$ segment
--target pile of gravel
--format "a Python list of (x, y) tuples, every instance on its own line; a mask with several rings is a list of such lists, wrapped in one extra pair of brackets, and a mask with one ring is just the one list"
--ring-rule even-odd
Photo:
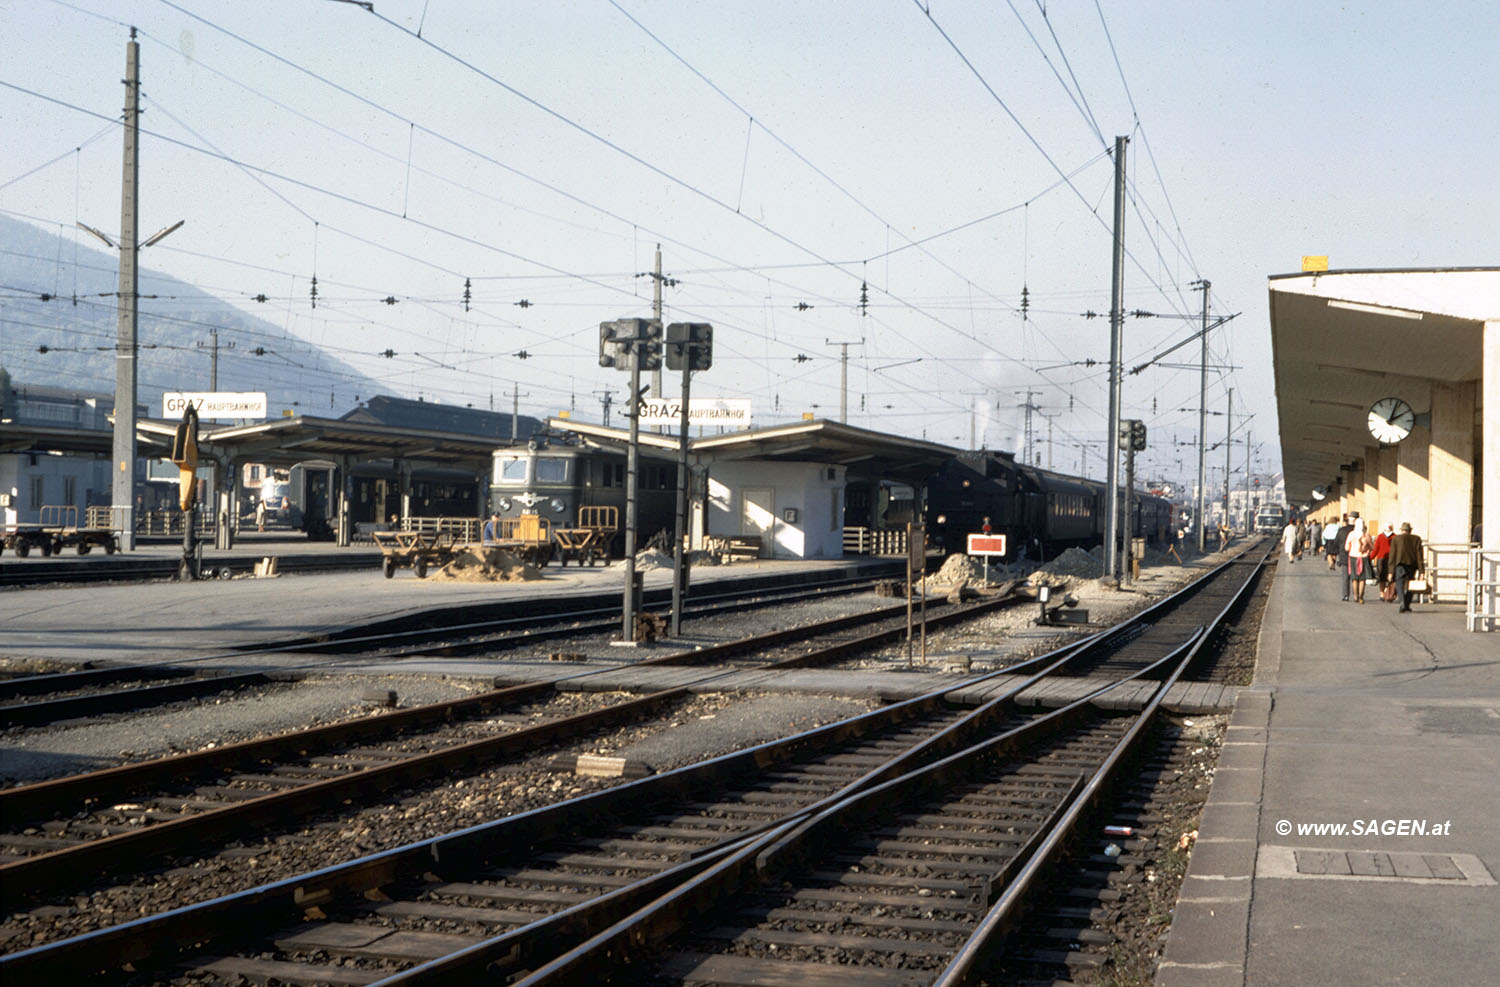
[(1035, 582), (1037, 574), (1075, 577), (1079, 579), (1097, 579), (1103, 575), (1103, 563), (1098, 555), (1074, 547), (1068, 549), (1052, 560), (1037, 569), (1033, 576)]
[[(929, 590), (939, 587), (950, 588), (955, 586), (984, 584), (986, 568), (983, 558), (973, 558), (961, 553), (954, 553), (947, 556), (940, 570), (925, 578)], [(1009, 566), (992, 560), (988, 567), (989, 585), (999, 584), (1012, 578)]]

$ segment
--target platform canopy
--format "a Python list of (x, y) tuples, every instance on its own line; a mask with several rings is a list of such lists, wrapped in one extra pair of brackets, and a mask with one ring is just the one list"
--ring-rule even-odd
[[(476, 472), (488, 472), (493, 452), (504, 443), (492, 438), (337, 419), (299, 416), (256, 424), (200, 427), (200, 450), (230, 458), (276, 464), (291, 464), (319, 459), (337, 463), (347, 456), (351, 462), (396, 460)], [(138, 424), (141, 434), (165, 434), (169, 440), (177, 422), (154, 419)]]
[(1423, 413), (1430, 407), (1431, 384), (1471, 381), (1481, 376), (1484, 323), (1500, 319), (1500, 268), (1468, 268), (1435, 270), (1327, 271), (1274, 276), (1269, 279), (1270, 321), (1283, 462), (1288, 501), (1308, 503), (1315, 488), (1331, 488), (1343, 465), (1357, 459), (1374, 443), (1366, 424), (1371, 405), (1385, 397), (1399, 397)]
[[(20, 425), (8, 421), (0, 423), (0, 454), (27, 453), (58, 453), (74, 455), (92, 455), (107, 459), (112, 457), (112, 433), (107, 430), (66, 426)], [(154, 435), (138, 433), (140, 455), (148, 457), (163, 455), (170, 449), (170, 432), (164, 442)]]
[[(700, 463), (756, 459), (786, 462), (814, 462), (848, 467), (862, 473), (878, 474), (916, 483), (961, 451), (938, 443), (897, 436), (826, 420), (818, 420), (689, 439), (689, 453)], [(548, 419), (548, 426), (556, 430), (573, 432), (596, 444), (621, 446), (628, 442), (628, 430), (554, 419)], [(641, 442), (654, 450), (676, 450), (679, 444), (675, 435), (641, 432)]]

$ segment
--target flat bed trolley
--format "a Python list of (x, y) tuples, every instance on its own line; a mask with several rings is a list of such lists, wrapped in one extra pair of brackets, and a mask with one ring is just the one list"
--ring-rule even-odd
[(618, 508), (613, 506), (585, 506), (578, 509), (578, 526), (571, 528), (554, 528), (553, 533), (561, 566), (566, 566), (570, 558), (581, 566), (586, 562), (591, 567), (598, 561), (609, 564), (609, 543), (618, 530)]
[(430, 533), (411, 531), (374, 531), (371, 536), (383, 554), (382, 571), (386, 578), (392, 578), (398, 568), (411, 567), (418, 578), (425, 578), (430, 567), (440, 567), (448, 563), (461, 548), (451, 532)]

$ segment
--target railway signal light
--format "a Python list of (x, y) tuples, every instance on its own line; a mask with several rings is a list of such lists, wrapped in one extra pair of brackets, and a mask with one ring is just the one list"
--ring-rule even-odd
[(1121, 419), (1119, 423), (1118, 438), (1118, 445), (1121, 450), (1130, 451), (1143, 451), (1147, 448), (1146, 441), (1147, 433), (1145, 423), (1140, 420)]
[(660, 323), (645, 319), (622, 319), (600, 323), (600, 341), (599, 362), (601, 367), (631, 370), (633, 365), (644, 371), (657, 370), (662, 366), (662, 331)]
[(666, 327), (665, 363), (668, 369), (698, 371), (709, 369), (712, 365), (712, 342), (713, 328), (711, 324), (701, 323), (673, 323)]

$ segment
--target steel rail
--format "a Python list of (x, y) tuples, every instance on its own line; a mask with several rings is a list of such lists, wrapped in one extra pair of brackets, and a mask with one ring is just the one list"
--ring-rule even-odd
[[(786, 820), (770, 832), (730, 854), (700, 874), (607, 929), (512, 983), (519, 987), (550, 987), (606, 978), (611, 970), (636, 969), (637, 958), (683, 928), (687, 916), (700, 915), (746, 889), (782, 881), (818, 849), (848, 838), (863, 821), (887, 815), (893, 806), (953, 784), (956, 779), (965, 778), (978, 761), (1004, 756), (1044, 735), (1068, 730), (1090, 715), (1089, 706), (1095, 699), (1144, 675), (1144, 669), (1101, 687), (1063, 707), (893, 779), (863, 789), (831, 804)], [(376, 982), (382, 987), (432, 982), (410, 979), (411, 970)], [(1163, 664), (1183, 654), (1202, 638), (1202, 628), (1188, 643), (1179, 646), (1156, 664)]]
[[(248, 823), (262, 825), (342, 804), (348, 797), (380, 792), (504, 756), (511, 756), (585, 732), (624, 722), (689, 695), (692, 689), (734, 672), (720, 671), (602, 709), (563, 718), (275, 792), (219, 808), (96, 839), (0, 865), (0, 906), (12, 911), (35, 896), (38, 888), (56, 889), (95, 873), (109, 873), (111, 862), (125, 858), (134, 863), (205, 842), (232, 826)], [(309, 733), (288, 735), (149, 762), (133, 771), (130, 766), (48, 782), (0, 792), (0, 812), (12, 827), (65, 799), (82, 800), (129, 794), (126, 785), (147, 776), (160, 780), (181, 778), (190, 764), (197, 774), (233, 763), (263, 760), (268, 749), (305, 754)], [(314, 729), (319, 738), (381, 735), (398, 722), (446, 723), (461, 709), (471, 713), (488, 709), (504, 699), (533, 698), (554, 690), (557, 681), (572, 681), (603, 673), (591, 671), (544, 683), (521, 686), (408, 711)], [(871, 620), (867, 613), (725, 643), (690, 654), (701, 661), (754, 650)], [(832, 661), (854, 649), (873, 647), (900, 633), (900, 628), (888, 628), (860, 638), (763, 666), (766, 671)], [(944, 616), (971, 619), (990, 611), (1004, 601), (991, 601)], [(673, 655), (637, 664), (668, 664)], [(891, 607), (875, 616), (889, 621)]]
[[(291, 914), (306, 904), (324, 900), (342, 890), (362, 893), (395, 879), (399, 870), (392, 861), (409, 858), (410, 866), (450, 872), (449, 867), (484, 859), (496, 846), (514, 843), (543, 814), (586, 822), (591, 813), (608, 814), (602, 799), (632, 799), (641, 795), (646, 784), (667, 784), (691, 771), (732, 762), (745, 766), (768, 762), (770, 749), (832, 730), (849, 729), (849, 724), (935, 702), (953, 689), (994, 677), (1066, 662), (1089, 642), (1074, 643), (1019, 665), (948, 684), (928, 694), (858, 718), (705, 762), (585, 797), (389, 851), (260, 888), (26, 951), (0, 960), (0, 971), (50, 970), (66, 974), (109, 969), (110, 965), (175, 952), (176, 944), (224, 937), (224, 931), (211, 916), (228, 914), (238, 900)], [(583, 907), (546, 921), (578, 924)], [(890, 776), (890, 766), (870, 772), (869, 784)], [(966, 736), (963, 721), (948, 729), (955, 742)], [(1034, 681), (1035, 675), (1009, 688), (1007, 695), (1015, 695)], [(1098, 635), (1117, 633), (1135, 622), (1128, 620)], [(549, 830), (557, 824), (547, 822), (542, 829)]]
[(1242, 603), (1259, 573), (1271, 555), (1269, 551), (1258, 563), (1229, 601), (1212, 619), (1204, 632), (1174, 668), (1141, 711), (1136, 722), (1101, 769), (1067, 807), (1055, 826), (1015, 874), (968, 940), (934, 982), (934, 987), (958, 987), (974, 983), (984, 968), (994, 960), (1002, 947), (1006, 934), (1014, 925), (1029, 896), (1036, 891), (1046, 870), (1056, 862), (1061, 849), (1073, 834), (1087, 811), (1099, 802), (1129, 752), (1140, 740), (1158, 716), (1167, 693), (1201, 657), (1202, 646)]

